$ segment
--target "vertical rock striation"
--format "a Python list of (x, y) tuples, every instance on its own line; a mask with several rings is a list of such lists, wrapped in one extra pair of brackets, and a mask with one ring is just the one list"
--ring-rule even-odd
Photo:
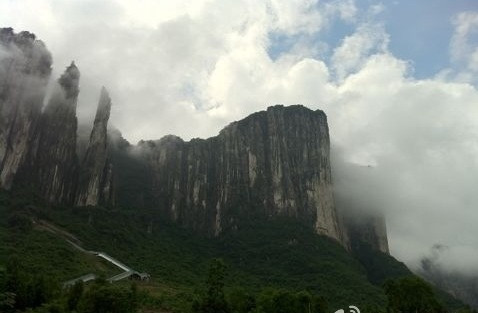
[(111, 204), (113, 201), (113, 169), (110, 160), (108, 145), (108, 137), (107, 130), (111, 107), (111, 100), (104, 86), (101, 92), (93, 127), (85, 156), (81, 166), (80, 179), (78, 186), (78, 191), (76, 199), (76, 204), (80, 206), (104, 204)]
[(1, 28), (0, 33), (0, 165), (0, 186), (5, 189), (10, 189), (17, 173), (27, 162), (27, 156), (34, 140), (34, 131), (40, 118), (46, 86), (50, 77), (52, 60), (50, 54), (43, 43), (35, 38), (34, 34), (27, 32), (14, 33), (12, 28)]
[(108, 159), (107, 138), (107, 127), (111, 103), (107, 92), (103, 88), (93, 129), (79, 177), (79, 170), (77, 144), (77, 120), (76, 113), (80, 73), (74, 62), (69, 66), (57, 82), (48, 103), (42, 111), (46, 88), (51, 72), (51, 56), (42, 42), (35, 39), (35, 35), (28, 32), (14, 33), (12, 28), (2, 28), (0, 32), (0, 187), (4, 189), (23, 188), (37, 192), (49, 202), (71, 204), (76, 202), (82, 205), (96, 205), (103, 201), (113, 202), (112, 184), (113, 178), (112, 166)]
[(41, 118), (39, 129), (38, 147), (36, 153), (36, 159), (34, 163), (34, 168), (37, 174), (38, 186), (41, 193), (49, 202), (56, 203), (72, 203), (75, 192), (75, 183), (77, 167), (76, 147), (77, 127), (77, 119), (76, 115), (77, 99), (79, 92), (79, 84), (80, 72), (73, 62), (72, 63), (58, 81), (51, 98), (46, 106)]
[(329, 152), (330, 146), (326, 115), (321, 110), (313, 111), (299, 105), (287, 107), (278, 105), (252, 115), (223, 129), (218, 136), (206, 140), (196, 139), (186, 142), (175, 136), (168, 136), (158, 141), (151, 141), (139, 143), (143, 153), (151, 168), (154, 205), (171, 218), (186, 226), (217, 235), (224, 230), (234, 228), (246, 220), (279, 216), (286, 216), (301, 220), (309, 224), (320, 234), (342, 241), (342, 234), (336, 214), (333, 195)]
[[(384, 220), (376, 216), (358, 219), (338, 216), (333, 191), (331, 168), (329, 135), (326, 115), (321, 110), (313, 111), (299, 105), (287, 107), (277, 105), (251, 115), (224, 128), (217, 136), (207, 139), (196, 139), (186, 142), (175, 136), (167, 136), (157, 141), (141, 141), (137, 147), (132, 146), (116, 131), (107, 132), (112, 102), (106, 90), (102, 89), (94, 122), (89, 139), (77, 141), (78, 129), (76, 113), (80, 73), (73, 62), (58, 81), (51, 98), (42, 113), (45, 89), (51, 70), (51, 57), (44, 45), (28, 32), (14, 33), (11, 28), (0, 30), (0, 187), (6, 189), (18, 184), (37, 191), (49, 202), (82, 206), (115, 205), (134, 207), (142, 206), (156, 209), (160, 215), (191, 229), (216, 236), (226, 231), (236, 229), (252, 221), (264, 221), (276, 217), (286, 217), (305, 222), (318, 233), (337, 240), (347, 247), (358, 242), (366, 242), (387, 253), (388, 247)], [(81, 165), (78, 160), (78, 154), (82, 157)]]

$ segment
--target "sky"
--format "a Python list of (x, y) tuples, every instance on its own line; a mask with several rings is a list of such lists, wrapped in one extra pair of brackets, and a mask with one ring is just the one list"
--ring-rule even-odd
[(175, 134), (185, 139), (214, 136), (227, 124), (274, 104), (302, 104), (310, 108), (324, 110), (328, 117), (334, 155), (349, 162), (371, 166), (369, 174), (361, 176), (357, 196), (386, 212), (391, 253), (412, 267), (437, 244), (448, 247), (446, 256), (439, 260), (448, 271), (478, 271), (478, 199), (476, 191), (478, 181), (478, 0), (408, 0), (386, 1), (364, 0), (198, 0), (192, 1), (64, 0), (0, 0), (0, 26), (33, 32), (46, 43), (53, 56), (53, 78), (57, 79), (73, 59), (81, 71), (78, 115), (83, 122), (91, 119), (103, 84), (109, 91), (113, 102), (111, 121), (132, 144), (141, 139), (158, 139), (167, 134)]

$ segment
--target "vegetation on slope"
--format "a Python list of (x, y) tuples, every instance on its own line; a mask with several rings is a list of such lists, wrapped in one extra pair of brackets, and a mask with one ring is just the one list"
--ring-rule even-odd
[(38, 220), (38, 208), (31, 205), (25, 205), (22, 201), (10, 200), (5, 193), (0, 193), (0, 264), (6, 265), (7, 259), (14, 256), (20, 260), (22, 265), (32, 273), (48, 273), (49, 276), (62, 281), (77, 277), (78, 276), (90, 273), (99, 274), (114, 274), (120, 272), (117, 268), (93, 256), (81, 252), (74, 248), (63, 238), (54, 233)]
[[(11, 239), (2, 242), (0, 264), (5, 268), (8, 256), (15, 254), (21, 256), (23, 269), (30, 275), (31, 269), (54, 278), (59, 282), (93, 271), (108, 273), (109, 269), (103, 268), (83, 254), (75, 250), (61, 237), (31, 223), (32, 218), (46, 220), (79, 238), (87, 249), (106, 252), (133, 268), (150, 273), (154, 281), (138, 285), (142, 295), (138, 300), (140, 308), (156, 311), (199, 312), (210, 287), (210, 279), (205, 279), (211, 259), (221, 258), (225, 265), (222, 281), (227, 307), (231, 312), (268, 312), (271, 308), (288, 307), (292, 310), (299, 310), (306, 303), (317, 312), (332, 312), (353, 304), (361, 308), (363, 312), (385, 312), (391, 296), (382, 286), (386, 279), (411, 275), (404, 266), (392, 258), (382, 254), (378, 256), (368, 255), (369, 259), (355, 251), (356, 258), (333, 240), (315, 234), (302, 224), (285, 219), (267, 220), (257, 220), (237, 230), (216, 238), (206, 238), (157, 219), (154, 212), (143, 210), (115, 210), (100, 208), (87, 208), (49, 207), (17, 197), (10, 197), (2, 192), (0, 206), (1, 221), (0, 234)], [(116, 295), (127, 295), (131, 287), (123, 283), (120, 291), (88, 286), (85, 292), (93, 288), (106, 297), (101, 299), (110, 299)], [(68, 295), (60, 291), (55, 299), (61, 302), (64, 310)], [(90, 298), (95, 299), (96, 291)]]

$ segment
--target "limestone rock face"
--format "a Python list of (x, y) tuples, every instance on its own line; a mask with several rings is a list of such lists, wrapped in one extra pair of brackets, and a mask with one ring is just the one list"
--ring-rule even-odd
[(37, 173), (38, 187), (41, 193), (49, 202), (58, 203), (71, 203), (73, 199), (75, 192), (77, 165), (76, 148), (77, 126), (77, 119), (76, 115), (77, 99), (79, 92), (79, 84), (80, 72), (73, 62), (58, 81), (51, 98), (44, 110), (39, 127), (38, 147), (35, 156), (34, 169)]
[[(93, 128), (86, 151), (77, 148), (77, 122), (76, 111), (79, 86), (80, 72), (73, 62), (56, 83), (50, 99), (42, 112), (46, 86), (51, 72), (51, 55), (42, 43), (35, 39), (35, 35), (28, 32), (14, 33), (11, 28), (0, 29), (0, 187), (6, 189), (14, 187), (25, 188), (39, 193), (50, 203), (64, 204), (97, 205), (105, 201), (113, 204), (113, 167), (108, 158), (107, 139), (107, 127), (110, 111), (111, 102), (105, 88), (102, 92)], [(80, 152), (84, 157), (80, 170), (77, 156)]]
[(44, 45), (28, 32), (16, 34), (9, 28), (0, 30), (0, 188), (7, 189), (19, 185), (37, 191), (50, 203), (83, 205), (112, 205), (155, 209), (160, 216), (202, 233), (216, 236), (228, 230), (235, 230), (252, 221), (264, 221), (276, 217), (287, 217), (306, 223), (319, 234), (325, 235), (338, 241), (348, 248), (359, 239), (375, 246), (381, 251), (388, 252), (388, 247), (384, 220), (375, 216), (358, 223), (337, 213), (331, 171), (329, 134), (326, 115), (321, 110), (313, 111), (299, 105), (286, 107), (278, 105), (253, 114), (224, 128), (217, 136), (207, 139), (196, 139), (186, 142), (175, 136), (168, 136), (156, 141), (142, 141), (136, 146), (130, 145), (119, 132), (108, 128), (111, 106), (111, 100), (106, 90), (102, 89), (93, 126), (88, 141), (82, 129), (78, 134), (76, 111), (80, 73), (73, 62), (58, 81), (50, 100), (42, 112), (45, 89), (51, 70), (51, 57)]
[(244, 220), (277, 216), (288, 216), (304, 221), (314, 227), (317, 233), (342, 241), (343, 237), (336, 214), (333, 195), (329, 152), (330, 146), (326, 115), (321, 110), (313, 111), (299, 105), (287, 107), (278, 105), (231, 124), (221, 131), (218, 136), (206, 140), (196, 139), (186, 142), (175, 136), (168, 136), (158, 141), (151, 141), (139, 143), (142, 153), (151, 169), (152, 177), (152, 192), (155, 206), (172, 219), (186, 226), (217, 235), (227, 229), (238, 227)]
[(93, 127), (85, 156), (82, 162), (76, 202), (78, 206), (105, 204), (111, 204), (113, 200), (113, 170), (108, 151), (108, 135), (107, 130), (111, 107), (111, 100), (105, 88), (102, 88)]
[(35, 139), (34, 132), (39, 121), (47, 84), (50, 76), (52, 59), (50, 54), (43, 43), (35, 38), (35, 35), (28, 32), (21, 32), (17, 34), (10, 28), (1, 28), (0, 33), (0, 186), (5, 189), (10, 189), (12, 185), (17, 172), (27, 163), (27, 157)]

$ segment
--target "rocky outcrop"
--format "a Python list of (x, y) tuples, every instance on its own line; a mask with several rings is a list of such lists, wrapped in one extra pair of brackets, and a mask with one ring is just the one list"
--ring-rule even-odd
[(76, 145), (77, 129), (77, 119), (76, 115), (77, 99), (79, 92), (79, 86), (80, 72), (73, 62), (58, 81), (50, 100), (46, 106), (42, 115), (39, 130), (38, 147), (35, 153), (36, 157), (33, 168), (37, 175), (38, 187), (40, 192), (44, 198), (53, 203), (72, 203), (75, 192), (75, 180), (77, 169)]
[(186, 142), (175, 136), (168, 136), (158, 141), (140, 142), (142, 154), (151, 168), (154, 205), (171, 219), (191, 228), (205, 231), (216, 235), (227, 229), (233, 229), (248, 220), (278, 216), (286, 216), (301, 220), (309, 224), (318, 232), (342, 242), (343, 238), (336, 213), (333, 195), (329, 151), (329, 136), (326, 116), (321, 110), (313, 111), (301, 106), (286, 107), (278, 105), (252, 115), (223, 129), (218, 136), (206, 140), (196, 139)]
[(100, 99), (98, 105), (93, 127), (85, 156), (81, 165), (80, 178), (78, 186), (78, 191), (76, 199), (76, 204), (80, 206), (104, 204), (114, 204), (113, 191), (113, 168), (108, 151), (108, 137), (107, 130), (111, 107), (111, 100), (104, 86), (101, 91)]
[(52, 60), (50, 54), (43, 43), (35, 38), (33, 34), (26, 32), (14, 33), (12, 28), (1, 28), (0, 33), (0, 165), (0, 186), (5, 189), (10, 189), (18, 171), (28, 163), (28, 156), (35, 140), (35, 131), (40, 118), (46, 86), (50, 77)]

